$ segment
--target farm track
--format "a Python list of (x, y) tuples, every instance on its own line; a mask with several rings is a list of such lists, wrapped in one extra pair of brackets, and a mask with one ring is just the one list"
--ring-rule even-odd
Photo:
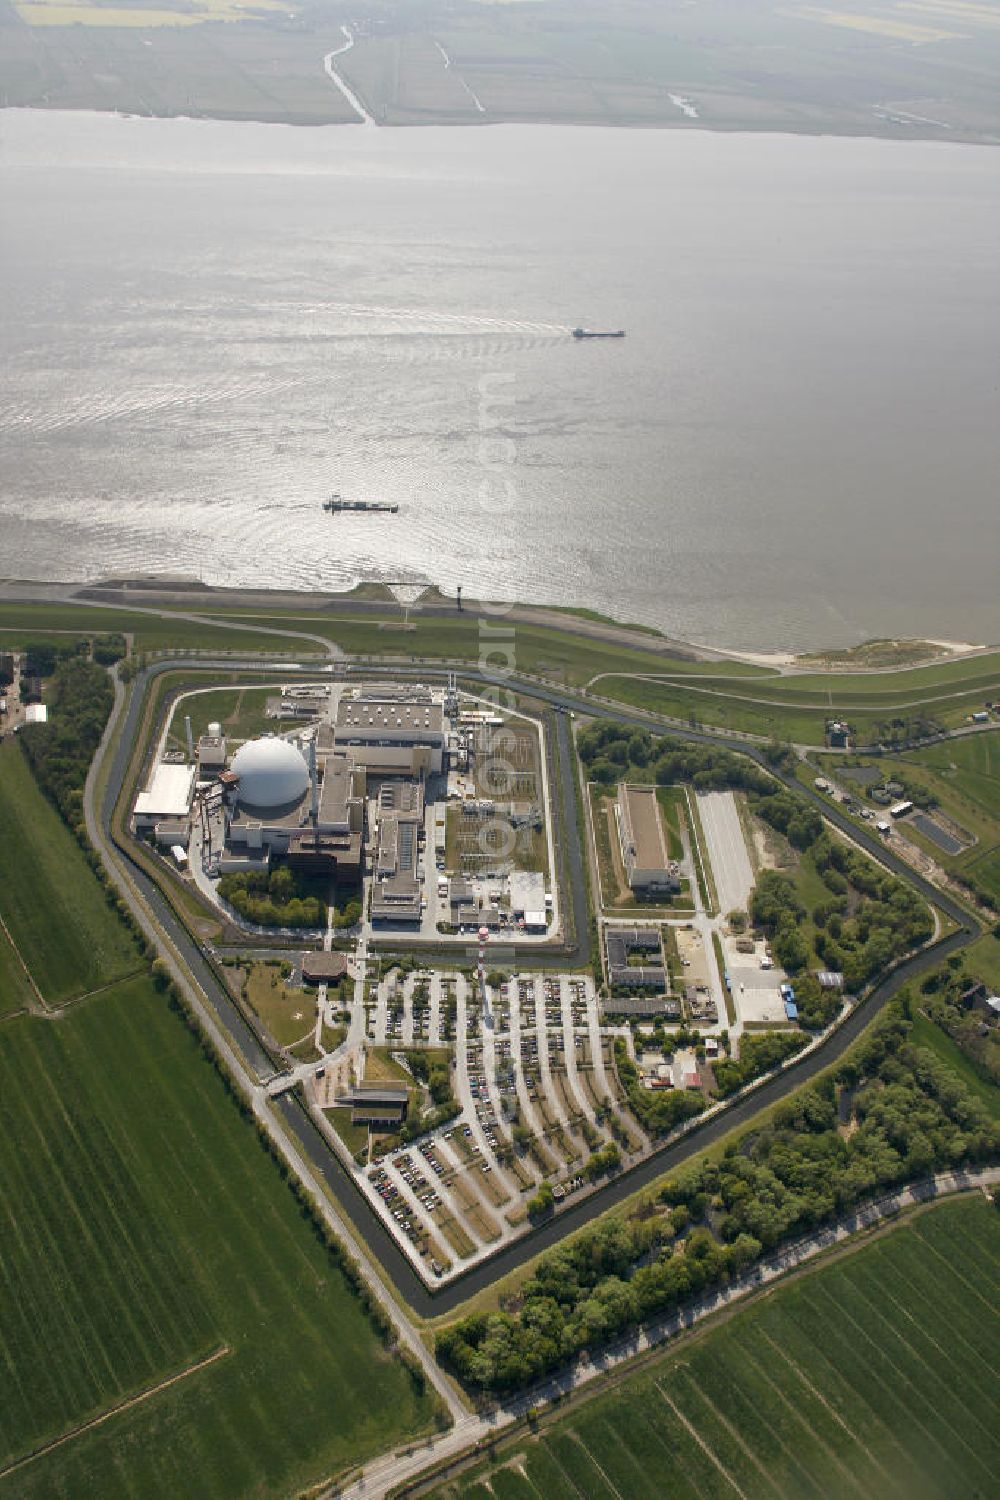
[(0, 1469), (0, 1481), (121, 1414), (159, 1394), (213, 1364), (231, 1352), (227, 1345), (223, 1345), (210, 1354), (168, 1377), (117, 1403), (90, 1419), (75, 1426), (65, 1433)]

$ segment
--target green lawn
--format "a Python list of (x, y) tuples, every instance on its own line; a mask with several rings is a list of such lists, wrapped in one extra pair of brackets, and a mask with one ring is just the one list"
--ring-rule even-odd
[(19, 1017), (0, 1034), (0, 1468), (128, 1396), (164, 1379), (220, 1347), (230, 1352), (210, 1366), (0, 1480), (0, 1496), (168, 1496), (228, 1497), (287, 1494), (420, 1430), (431, 1416), (428, 1398), (417, 1396), (406, 1371), (383, 1351), (356, 1299), (198, 1045), (145, 979), (128, 981), (56, 1022)]
[[(959, 809), (970, 805), (981, 810), (994, 820), (1000, 820), (1000, 732), (988, 733), (983, 732), (910, 752), (898, 759), (903, 771), (929, 774), (943, 801), (955, 800)], [(956, 817), (962, 822), (962, 812), (956, 809)]]
[(884, 727), (893, 717), (916, 719), (922, 711), (948, 728), (960, 724), (1000, 687), (1000, 676), (990, 676), (974, 687), (957, 678), (953, 686), (922, 686), (916, 681), (906, 690), (889, 690), (878, 675), (867, 680), (866, 692), (844, 686), (849, 680), (832, 674), (821, 679), (793, 676), (758, 683), (718, 680), (696, 683), (689, 677), (658, 681), (622, 676), (608, 676), (595, 689), (613, 699), (662, 715), (724, 729), (737, 730), (819, 746), (824, 743), (826, 722), (832, 717), (847, 717), (863, 741), (876, 740), (884, 734)]
[[(813, 672), (781, 676), (752, 664), (724, 661), (701, 662), (609, 644), (565, 630), (513, 621), (505, 634), (501, 617), (488, 641), (472, 604), (463, 617), (439, 617), (387, 607), (383, 614), (360, 616), (339, 612), (336, 603), (327, 609), (290, 614), (277, 610), (210, 609), (219, 626), (83, 605), (33, 605), (0, 604), (0, 639), (14, 645), (45, 629), (90, 632), (117, 629), (134, 633), (138, 650), (193, 647), (314, 654), (317, 645), (285, 636), (250, 633), (247, 625), (320, 635), (353, 654), (480, 660), (488, 642), (499, 643), (492, 663), (579, 687), (603, 675), (595, 690), (628, 703), (679, 718), (820, 745), (827, 717), (846, 714), (863, 734), (873, 732), (881, 720), (920, 713), (920, 707), (947, 724), (959, 723), (985, 700), (1000, 697), (1000, 653), (891, 672)], [(672, 680), (656, 684), (607, 674), (660, 673)]]
[[(660, 682), (622, 676), (612, 676), (599, 683), (596, 689), (608, 697), (651, 713), (711, 727), (775, 737), (797, 743), (821, 745), (824, 741), (827, 711), (819, 708), (812, 711), (782, 703), (758, 704), (720, 690), (695, 689), (679, 682)], [(738, 693), (750, 692), (741, 686)]]
[[(247, 625), (323, 636), (349, 653), (460, 658), (478, 662), (485, 648), (479, 617), (472, 608), (461, 618), (425, 616), (415, 609), (406, 617), (400, 609), (387, 608), (385, 614), (357, 616), (325, 610), (291, 615), (277, 611), (236, 611), (212, 608), (209, 613), (219, 626), (176, 618), (164, 618), (123, 610), (103, 610), (89, 606), (0, 604), (0, 641), (14, 647), (48, 629), (87, 634), (115, 629), (134, 633), (138, 650), (155, 650), (172, 646), (314, 655), (319, 648), (315, 642), (250, 632)], [(619, 670), (667, 670), (673, 673), (743, 677), (766, 675), (765, 670), (731, 662), (698, 662), (611, 645), (564, 630), (517, 623), (510, 625), (514, 668), (579, 685), (598, 673)], [(499, 667), (508, 666), (503, 620), (491, 620), (493, 638), (504, 644), (492, 661)]]
[(971, 1500), (993, 1494), (1000, 1461), (1000, 1433), (992, 1409), (1000, 1319), (1000, 1214), (977, 1195), (919, 1213), (892, 1232), (779, 1289), (720, 1325), (540, 1429), (500, 1444), (492, 1457), (432, 1492), (438, 1500), (532, 1500), (540, 1494), (548, 1500), (729, 1500), (834, 1500), (877, 1496), (881, 1500)]
[(258, 962), (251, 966), (247, 980), (246, 997), (249, 1004), (260, 1017), (279, 1046), (291, 1046), (314, 1033), (316, 1010), (315, 996), (301, 989), (293, 989), (285, 984), (280, 972), (280, 965)]
[(994, 848), (967, 862), (965, 868), (996, 900), (1000, 905), (1000, 846)]
[[(125, 610), (72, 605), (44, 606), (0, 603), (0, 645), (5, 649), (17, 649), (47, 631), (59, 631), (64, 641), (76, 633), (82, 637), (114, 631), (133, 634), (137, 651), (152, 651), (170, 648), (216, 648), (223, 651), (270, 652), (295, 656), (299, 651), (314, 655), (321, 649), (317, 644), (249, 630), (236, 624), (216, 626), (179, 618), (161, 619), (155, 615)], [(299, 624), (288, 628), (308, 630), (309, 625)], [(271, 622), (277, 630), (282, 628), (280, 620), (275, 620)]]
[(50, 803), (41, 795), (16, 742), (0, 746), (0, 913), (46, 1002), (62, 1002), (136, 971), (141, 962), (135, 944), (106, 900), (83, 855)]
[(994, 993), (1000, 993), (1000, 938), (989, 932), (978, 938), (967, 951), (968, 955), (968, 966), (971, 972), (992, 987)]
[(223, 688), (201, 692), (185, 698), (175, 707), (171, 725), (171, 734), (178, 746), (185, 743), (184, 718), (190, 715), (193, 734), (196, 740), (206, 731), (210, 722), (220, 722), (224, 732), (231, 739), (245, 739), (269, 730), (273, 732), (292, 727), (290, 722), (281, 723), (266, 718), (265, 709), (267, 698), (277, 695), (278, 687), (273, 685), (268, 687)]
[(668, 854), (670, 859), (679, 860), (683, 857), (683, 847), (681, 835), (686, 807), (686, 800), (683, 788), (678, 786), (657, 787), (656, 794), (668, 843)]

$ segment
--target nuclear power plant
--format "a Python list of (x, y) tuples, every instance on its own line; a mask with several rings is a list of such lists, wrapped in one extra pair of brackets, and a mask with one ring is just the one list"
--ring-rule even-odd
[[(477, 701), (461, 700), (454, 676), (440, 689), (414, 683), (291, 685), (266, 699), (276, 730), (230, 744), (221, 722), (210, 722), (195, 741), (190, 713), (180, 711), (133, 812), (133, 829), (187, 871), (205, 895), (219, 900), (216, 888), (222, 876), (268, 873), (281, 864), (304, 875), (324, 878), (341, 889), (365, 884), (366, 916), (372, 926), (412, 929), (431, 919), (436, 931), (477, 929), (486, 920), (495, 931), (508, 914), (523, 930), (545, 933), (547, 900), (541, 875), (524, 874), (512, 884), (506, 905), (495, 865), (502, 863), (482, 834), (492, 819), (501, 821), (512, 837), (529, 837), (544, 823), (534, 772), (521, 771), (521, 782), (531, 783), (532, 799), (521, 802), (485, 798), (474, 769), (493, 760), (494, 736), (505, 730), (505, 719)], [(454, 842), (462, 842), (461, 879), (455, 881), (455, 901), (446, 881), (427, 877), (430, 858), (443, 876), (451, 815)], [(461, 841), (454, 838), (454, 819), (461, 814)]]

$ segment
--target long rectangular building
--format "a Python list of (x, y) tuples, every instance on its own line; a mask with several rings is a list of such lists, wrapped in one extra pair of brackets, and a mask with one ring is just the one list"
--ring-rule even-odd
[(670, 860), (655, 789), (632, 786), (624, 782), (619, 785), (616, 807), (616, 819), (623, 862), (630, 888), (643, 892), (662, 891), (673, 893), (680, 889), (679, 872), (676, 863)]
[(372, 885), (370, 915), (372, 922), (386, 922), (412, 924), (419, 922), (421, 915), (421, 886), (417, 877), (421, 820), (415, 812), (383, 812), (379, 822), (374, 862), (374, 880)]

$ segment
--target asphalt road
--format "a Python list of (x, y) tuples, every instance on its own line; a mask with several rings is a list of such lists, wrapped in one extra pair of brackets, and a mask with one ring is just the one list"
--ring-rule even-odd
[[(955, 933), (903, 963), (879, 984), (822, 1046), (763, 1083), (748, 1096), (593, 1192), (573, 1200), (549, 1221), (439, 1290), (427, 1288), (363, 1199), (339, 1159), (317, 1131), (303, 1107), (293, 1096), (283, 1096), (276, 1105), (382, 1268), (411, 1307), (423, 1317), (439, 1316), (453, 1308), (694, 1154), (701, 1151), (839, 1059), (876, 1013), (904, 984), (970, 941), (979, 931), (961, 907), (844, 816), (829, 801), (785, 773), (774, 772), (783, 783), (818, 806), (824, 816), (958, 923)], [(624, 724), (668, 733), (673, 737), (729, 748), (767, 765), (759, 748), (696, 731), (665, 730), (653, 717), (636, 712), (612, 714), (578, 694), (511, 677), (504, 685), (551, 704), (561, 713), (556, 735), (557, 775), (562, 793), (560, 852), (573, 894), (575, 940), (555, 961), (576, 966), (587, 962), (589, 922), (567, 710), (609, 716)], [(217, 976), (153, 882), (119, 844), (132, 875), (191, 969), (220, 1021), (258, 1079), (273, 1075), (273, 1063), (231, 1000)], [(106, 835), (112, 839), (111, 815), (121, 789), (148, 685), (160, 673), (193, 667), (212, 670), (267, 670), (258, 662), (188, 658), (157, 663), (139, 676), (112, 762), (100, 813)], [(449, 664), (386, 667), (391, 676), (444, 677)], [(464, 677), (478, 676), (463, 663)]]
[[(243, 1017), (198, 944), (179, 920), (159, 887), (133, 857), (127, 844), (114, 838), (112, 817), (133, 749), (146, 695), (144, 687), (132, 695), (112, 759), (100, 810), (100, 818), (105, 834), (128, 863), (130, 877), (154, 913), (157, 921), (169, 935), (249, 1069), (260, 1080), (266, 1080), (276, 1072), (273, 1061)], [(143, 675), (151, 681), (166, 668), (152, 667)]]

